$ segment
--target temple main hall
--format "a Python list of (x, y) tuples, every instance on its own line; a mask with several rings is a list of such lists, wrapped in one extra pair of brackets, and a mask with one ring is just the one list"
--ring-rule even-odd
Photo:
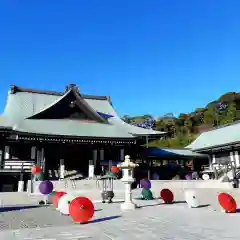
[(93, 166), (93, 174), (98, 175), (103, 167), (107, 169), (118, 162), (123, 161), (126, 154), (136, 157), (140, 151), (141, 144), (144, 143), (146, 136), (156, 138), (161, 137), (164, 133), (131, 125), (124, 122), (118, 115), (114, 108), (109, 96), (95, 96), (82, 94), (79, 88), (74, 84), (70, 84), (64, 88), (64, 92), (47, 91), (36, 89), (30, 89), (11, 85), (7, 97), (6, 103), (3, 114), (0, 117), (0, 181), (5, 187), (3, 190), (11, 189), (14, 179), (19, 182), (19, 178), (29, 178), (30, 171), (32, 164), (39, 164), (48, 178), (57, 179), (63, 177), (59, 175), (59, 169), (63, 169), (64, 175), (74, 173), (84, 178), (89, 176), (89, 165)]

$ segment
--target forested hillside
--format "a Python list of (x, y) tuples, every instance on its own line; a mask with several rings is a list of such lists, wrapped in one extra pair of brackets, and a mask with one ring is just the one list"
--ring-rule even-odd
[(167, 136), (165, 140), (153, 141), (149, 144), (153, 146), (172, 147), (182, 147), (186, 146), (194, 140), (200, 133), (208, 130), (212, 128), (227, 124), (231, 124), (235, 121), (240, 120), (240, 92), (228, 92), (215, 101), (209, 103), (204, 107), (200, 107), (196, 108), (194, 112), (188, 113), (182, 113), (178, 116), (174, 116), (173, 114), (169, 113), (156, 119), (149, 115), (137, 116), (123, 116), (123, 120), (131, 124), (146, 128), (152, 128), (156, 130), (167, 132)]

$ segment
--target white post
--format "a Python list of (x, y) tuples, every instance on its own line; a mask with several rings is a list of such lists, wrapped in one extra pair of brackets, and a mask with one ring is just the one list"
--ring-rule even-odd
[(33, 193), (33, 184), (32, 180), (28, 180), (27, 183), (27, 193), (30, 193), (28, 194)]
[(60, 159), (60, 179), (64, 179), (65, 167), (64, 163), (64, 159)]
[(18, 192), (24, 192), (24, 181), (18, 181)]
[(89, 160), (89, 166), (88, 173), (88, 177), (89, 179), (93, 179), (94, 177), (94, 169), (93, 160)]
[(18, 192), (24, 192), (24, 185), (23, 176), (23, 172), (21, 172), (20, 175), (20, 180), (18, 182)]
[(9, 160), (10, 158), (10, 146), (5, 146), (5, 150), (4, 153), (5, 151), (4, 158), (5, 160)]
[(231, 171), (232, 169), (231, 174), (227, 174), (230, 179), (233, 179), (235, 176), (235, 168), (236, 164), (234, 156), (234, 152), (231, 151), (230, 154), (231, 169)]
[(212, 156), (212, 164), (216, 164), (216, 158), (214, 153)]
[(235, 164), (234, 153), (232, 152), (230, 152), (230, 159), (231, 163)]
[(240, 166), (240, 160), (238, 151), (235, 151), (235, 159), (236, 167), (239, 168)]

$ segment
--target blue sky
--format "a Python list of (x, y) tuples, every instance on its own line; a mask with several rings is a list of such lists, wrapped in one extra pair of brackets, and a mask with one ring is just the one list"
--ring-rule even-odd
[(170, 112), (176, 114), (193, 111), (197, 107), (205, 106), (209, 101), (214, 100), (227, 91), (240, 91), (240, 27), (240, 0), (123, 0), (119, 1), (107, 0), (61, 0), (0, 0), (0, 77), (1, 81), (0, 104), (0, 110), (3, 110), (10, 83), (27, 87), (62, 91), (67, 84), (71, 82), (78, 84), (82, 93), (97, 95), (110, 95), (116, 109), (121, 115), (126, 114), (134, 115), (143, 114), (151, 114), (157, 117)]

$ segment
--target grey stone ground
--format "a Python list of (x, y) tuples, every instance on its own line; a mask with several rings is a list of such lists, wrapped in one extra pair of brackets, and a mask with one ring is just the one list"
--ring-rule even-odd
[[(133, 212), (125, 213), (121, 213), (120, 208), (120, 203), (109, 204), (95, 203), (96, 212), (92, 222), (82, 225), (73, 223), (69, 216), (63, 216), (56, 210), (52, 207), (42, 207), (17, 211), (3, 212), (0, 213), (0, 239), (8, 240), (35, 239), (49, 240), (86, 239), (120, 239), (126, 240), (129, 239), (137, 239), (192, 240), (198, 240), (202, 239), (211, 240), (215, 239), (220, 240), (240, 239), (239, 223), (240, 221), (240, 213), (232, 214), (223, 214), (218, 206), (216, 196), (220, 190), (214, 189), (199, 189), (197, 191), (201, 204), (210, 204), (210, 206), (197, 209), (189, 209), (185, 203), (182, 203), (183, 195), (181, 191), (175, 189), (176, 201), (180, 202), (170, 205), (164, 205), (160, 199), (149, 201), (142, 201), (136, 200), (137, 204), (142, 207)], [(240, 194), (239, 190), (231, 191), (239, 203), (240, 201)], [(95, 193), (87, 194), (97, 197)], [(135, 197), (139, 194), (135, 192)]]

